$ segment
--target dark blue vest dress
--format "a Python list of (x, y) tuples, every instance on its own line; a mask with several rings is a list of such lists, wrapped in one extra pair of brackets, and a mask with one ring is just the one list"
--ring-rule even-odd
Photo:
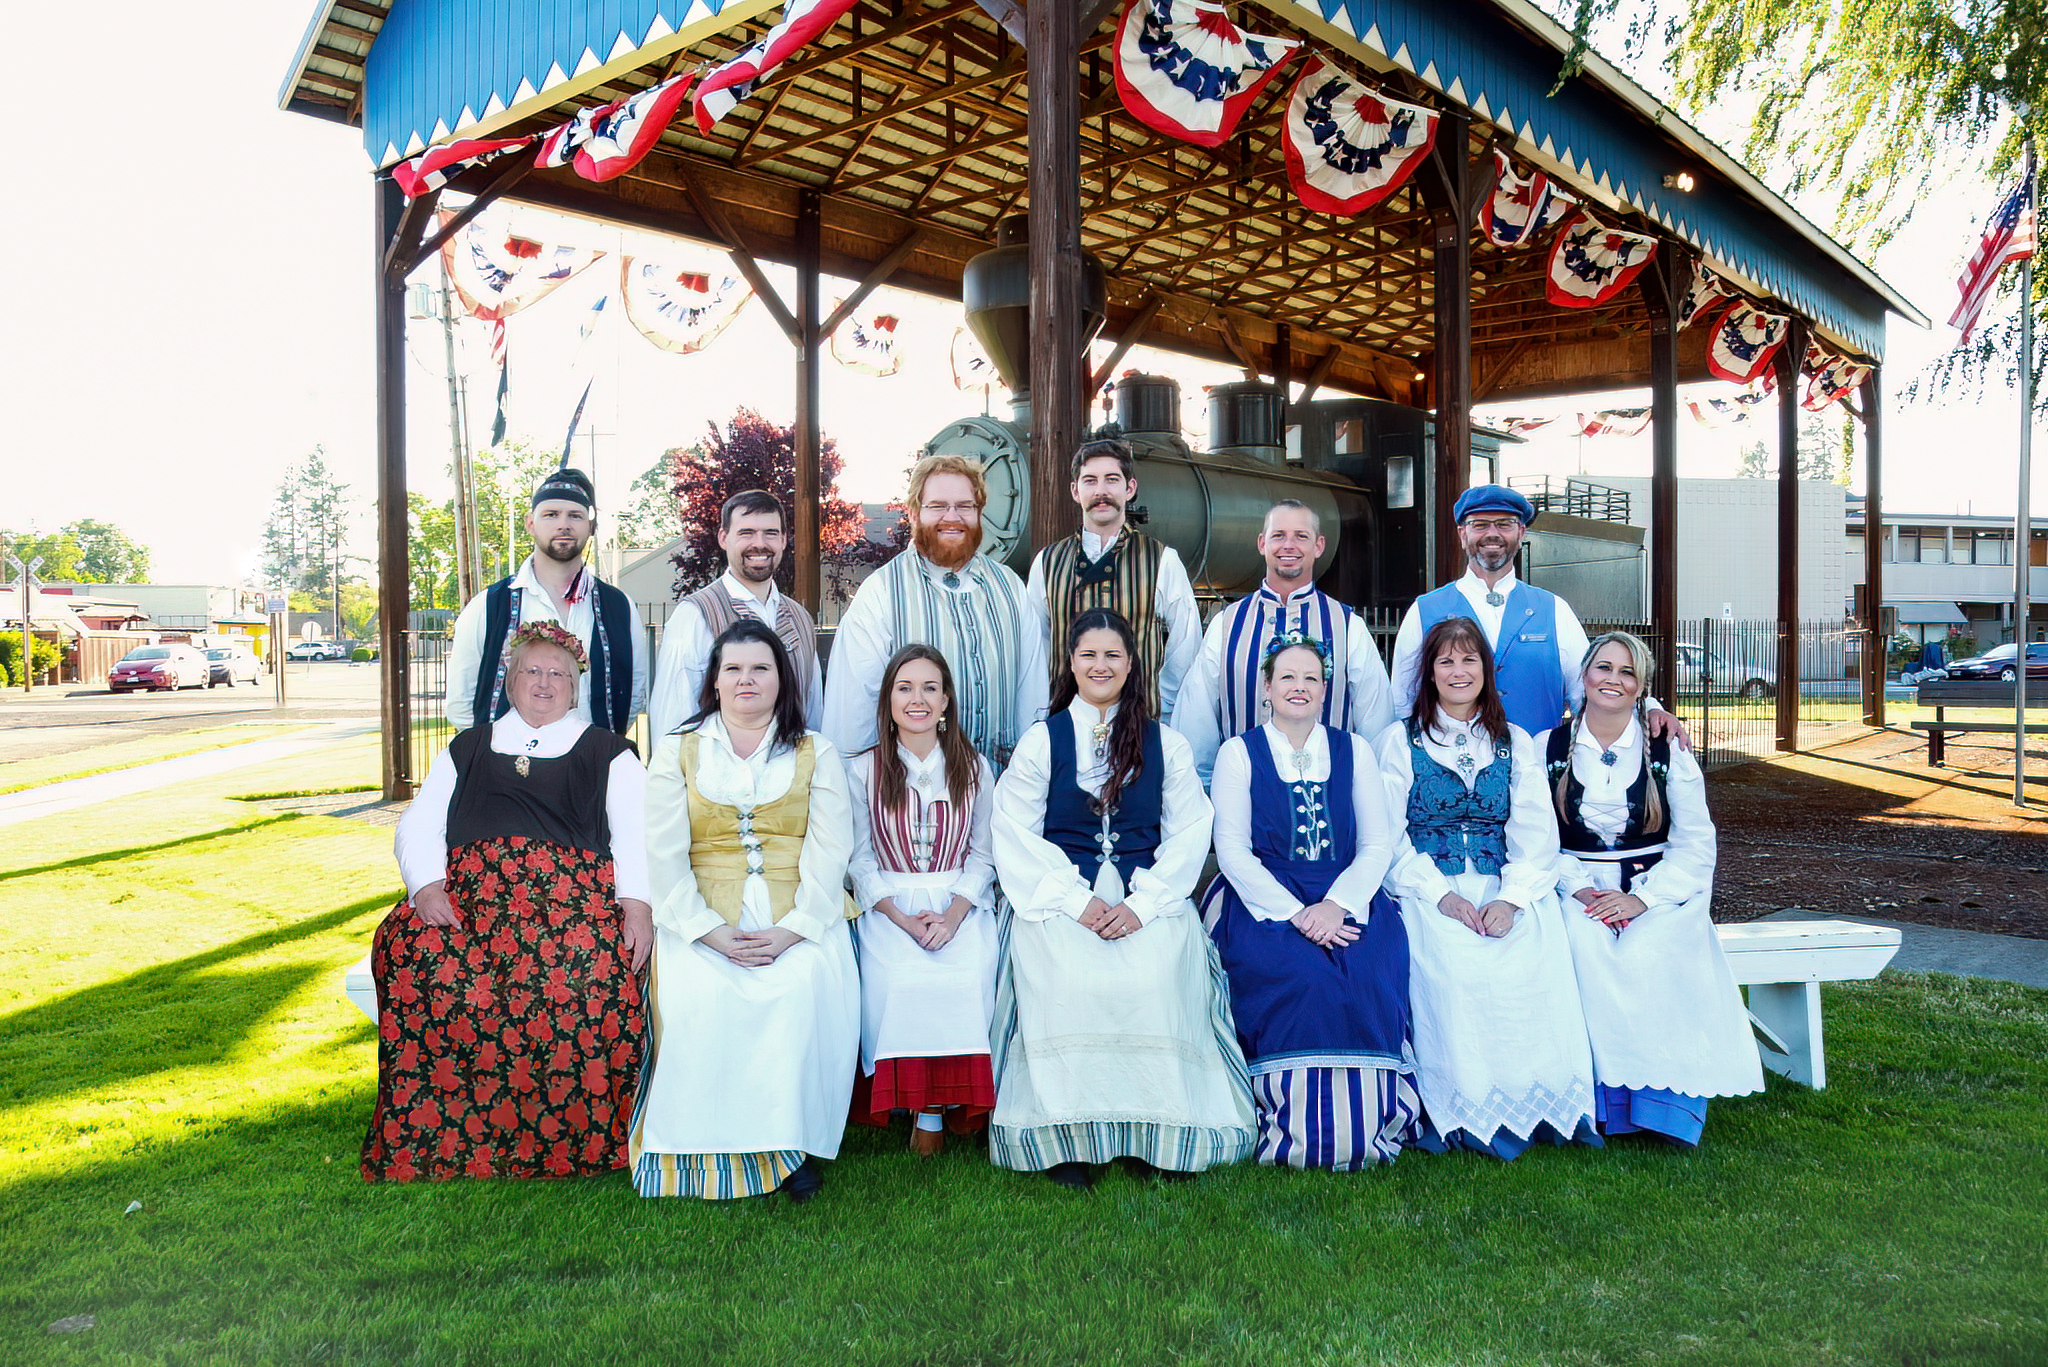
[(1143, 742), (1141, 772), (1121, 792), (1106, 832), (1089, 793), (1079, 785), (1075, 761), (1074, 722), (1071, 712), (1063, 710), (1046, 720), (1051, 752), (1043, 837), (1062, 850), (1092, 887), (1103, 862), (1114, 863), (1128, 892), (1133, 874), (1152, 865), (1161, 837), (1165, 764), (1157, 722), (1147, 721)]
[[(1226, 877), (1212, 884), (1213, 936), (1229, 980), (1238, 1037), (1249, 1063), (1261, 1112), (1260, 1160), (1280, 1165), (1355, 1168), (1394, 1157), (1420, 1109), (1410, 1077), (1409, 947), (1397, 902), (1376, 890), (1361, 938), (1346, 947), (1318, 948), (1288, 921), (1265, 921), (1253, 915)], [(1243, 734), (1251, 768), (1251, 849), (1266, 870), (1305, 905), (1322, 900), (1355, 855), (1357, 825), (1353, 801), (1354, 757), (1350, 734), (1325, 727), (1332, 768), (1327, 782), (1283, 781), (1262, 728)]]

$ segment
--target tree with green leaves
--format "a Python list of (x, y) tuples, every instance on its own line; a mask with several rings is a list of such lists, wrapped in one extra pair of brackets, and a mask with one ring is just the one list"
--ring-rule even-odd
[(96, 519), (82, 519), (63, 525), (52, 533), (22, 533), (0, 530), (0, 539), (11, 553), (26, 562), (41, 556), (43, 563), (36, 576), (47, 582), (139, 584), (149, 582), (150, 550), (131, 539), (115, 525)]

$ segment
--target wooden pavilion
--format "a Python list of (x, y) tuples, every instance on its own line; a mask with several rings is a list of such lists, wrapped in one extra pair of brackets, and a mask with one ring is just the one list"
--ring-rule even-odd
[[(284, 109), (360, 126), (376, 175), (380, 564), (386, 794), (409, 794), (404, 346), (406, 275), (497, 196), (722, 245), (791, 340), (798, 377), (797, 547), (815, 547), (820, 342), (881, 282), (957, 299), (965, 261), (991, 245), (997, 220), (1028, 206), (1033, 295), (1031, 532), (1040, 545), (1070, 530), (1064, 461), (1082, 430), (1090, 385), (1081, 344), (1082, 250), (1108, 268), (1108, 371), (1136, 342), (1240, 365), (1249, 377), (1394, 400), (1434, 410), (1438, 489), (1467, 486), (1471, 404), (1647, 385), (1653, 393), (1651, 612), (1665, 678), (1674, 678), (1678, 383), (1707, 379), (1704, 329), (1672, 325), (1696, 258), (1794, 322), (1776, 363), (1780, 398), (1779, 619), (1797, 620), (1797, 378), (1808, 338), (1876, 364), (1888, 312), (1927, 325), (1913, 305), (1720, 149), (1596, 54), (1560, 83), (1569, 34), (1528, 0), (1235, 0), (1233, 17), (1253, 31), (1299, 38), (1405, 99), (1442, 111), (1436, 150), (1410, 184), (1366, 215), (1343, 219), (1306, 210), (1291, 193), (1280, 144), (1287, 78), (1264, 91), (1230, 141), (1213, 151), (1158, 134), (1125, 112), (1111, 70), (1118, 0), (864, 0), (704, 135), (684, 116), (626, 176), (599, 184), (516, 157), (476, 170), (449, 188), (474, 197), (438, 230), (432, 193), (408, 204), (387, 172), (398, 161), (444, 139), (533, 132), (691, 67), (723, 61), (778, 20), (778, 0), (322, 0), (280, 94)], [(1598, 309), (1557, 308), (1545, 297), (1545, 250), (1495, 251), (1477, 231), (1498, 148), (1545, 172), (1613, 224), (1660, 238), (1658, 255), (1626, 293)], [(1874, 368), (1853, 408), (1864, 425), (1870, 518), (1880, 506), (1880, 372)], [(1864, 712), (1881, 721), (1883, 641), (1865, 632)], [(1461, 571), (1446, 499), (1438, 499), (1437, 578)], [(862, 282), (837, 315), (821, 317), (820, 273)], [(763, 260), (796, 268), (796, 297), (785, 302), (760, 272)], [(1794, 741), (1797, 689), (1778, 690), (1780, 748)], [(815, 608), (820, 570), (814, 553), (798, 562), (798, 595)], [(1869, 602), (1881, 602), (1881, 546), (1866, 542)], [(1796, 632), (1781, 631), (1779, 677), (1796, 678)]]

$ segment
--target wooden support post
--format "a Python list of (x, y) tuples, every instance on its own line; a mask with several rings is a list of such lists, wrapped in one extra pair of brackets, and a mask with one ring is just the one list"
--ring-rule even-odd
[(381, 701), (381, 782), (385, 801), (408, 800), (414, 794), (410, 774), (411, 709), (408, 639), (409, 613), (409, 513), (407, 493), (405, 372), (407, 367), (405, 277), (387, 270), (387, 260), (408, 255), (409, 244), (398, 235), (406, 206), (401, 190), (387, 175), (375, 180), (375, 368), (377, 431), (378, 588)]
[(900, 268), (916, 248), (925, 231), (922, 227), (914, 227), (873, 267), (818, 328), (821, 337), (827, 338), (854, 313), (869, 296)]
[(1030, 532), (1033, 546), (1046, 547), (1070, 532), (1079, 517), (1068, 493), (1067, 465), (1081, 438), (1086, 418), (1082, 340), (1085, 287), (1080, 239), (1080, 191), (1079, 4), (1041, 2), (1027, 11), (1029, 255), (1031, 310), (1029, 379), (1032, 407), (1030, 462)]
[(1775, 693), (1776, 749), (1781, 752), (1796, 751), (1798, 740), (1800, 642), (1799, 597), (1799, 517), (1798, 380), (1809, 333), (1803, 319), (1791, 319), (1784, 342), (1776, 355), (1779, 425), (1777, 607), (1779, 626)]
[(1886, 723), (1885, 677), (1889, 643), (1882, 630), (1884, 539), (1881, 492), (1882, 412), (1879, 368), (1873, 367), (1862, 388), (1866, 467), (1865, 532), (1864, 558), (1865, 578), (1865, 618), (1864, 655), (1861, 668), (1864, 700), (1865, 724), (1882, 728)]
[(1471, 395), (1470, 238), (1477, 180), (1467, 161), (1469, 116), (1447, 112), (1441, 116), (1437, 139), (1419, 178), (1433, 228), (1435, 457), (1433, 462), (1431, 535), (1432, 585), (1454, 582), (1464, 571), (1465, 560), (1456, 535), (1453, 504), (1470, 483)]
[(1342, 344), (1334, 344), (1319, 359), (1306, 378), (1301, 396), (1293, 402), (1298, 406), (1305, 407), (1325, 382), (1345, 348)]
[[(513, 162), (467, 204), (416, 247), (409, 250), (403, 259), (387, 258), (387, 268), (397, 268), (400, 275), (408, 274), (478, 216), (482, 211), (526, 177), (534, 168), (531, 156), (513, 153)], [(426, 202), (430, 214), (436, 192), (430, 192), (414, 204)], [(394, 248), (400, 240), (411, 243), (418, 236), (401, 233), (394, 240)]]
[(794, 596), (814, 617), (819, 611), (822, 587), (820, 519), (820, 345), (822, 340), (820, 286), (823, 198), (817, 190), (800, 192), (795, 226), (797, 351), (794, 500), (792, 531), (795, 556)]
[(1147, 332), (1163, 306), (1164, 297), (1154, 293), (1125, 327), (1107, 358), (1091, 377), (1088, 393), (1092, 396), (1114, 377), (1115, 368)]
[(1678, 705), (1677, 644), (1678, 444), (1679, 422), (1678, 394), (1677, 313), (1690, 265), (1669, 241), (1661, 244), (1655, 261), (1637, 278), (1651, 317), (1650, 356), (1652, 406), (1652, 443), (1650, 617), (1654, 635), (1655, 686), (1674, 710)]
[(759, 263), (713, 197), (705, 193), (677, 162), (671, 173), (702, 221), (727, 248), (729, 257), (759, 297), (773, 319), (794, 344), (801, 345), (802, 337), (795, 318), (760, 268)]
[(1272, 347), (1271, 370), (1273, 383), (1283, 392), (1283, 406), (1291, 397), (1291, 387), (1293, 382), (1292, 359), (1292, 328), (1290, 324), (1283, 322), (1275, 325), (1275, 340)]

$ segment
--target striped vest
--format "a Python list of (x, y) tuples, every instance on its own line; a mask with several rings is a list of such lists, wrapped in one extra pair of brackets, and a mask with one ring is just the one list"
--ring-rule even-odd
[[(815, 626), (808, 612), (787, 595), (779, 595), (778, 620), (771, 625), (788, 650), (796, 672), (800, 696), (808, 698), (817, 669)], [(722, 577), (685, 598), (702, 613), (713, 640), (738, 621), (743, 607), (736, 603)], [(757, 611), (746, 614), (761, 620)]]
[(1100, 559), (1092, 562), (1084, 555), (1079, 532), (1054, 544), (1043, 551), (1043, 570), (1050, 625), (1049, 670), (1053, 686), (1067, 665), (1066, 650), (1067, 633), (1074, 619), (1089, 609), (1105, 608), (1119, 613), (1131, 625), (1137, 641), (1138, 662), (1144, 667), (1151, 717), (1159, 716), (1160, 676), (1165, 654), (1165, 626), (1154, 606), (1163, 546), (1156, 540), (1126, 527)]
[(1321, 718), (1323, 724), (1339, 732), (1350, 728), (1348, 685), (1348, 634), (1352, 624), (1352, 609), (1318, 589), (1284, 601), (1263, 585), (1224, 611), (1223, 677), (1218, 692), (1220, 707), (1220, 739), (1225, 740), (1255, 729), (1269, 719), (1270, 705), (1266, 697), (1262, 672), (1265, 648), (1276, 635), (1296, 631), (1325, 644), (1330, 652), (1332, 667)]
[(916, 551), (904, 550), (874, 574), (885, 581), (891, 613), (891, 653), (913, 642), (929, 645), (943, 653), (954, 675), (958, 717), (975, 748), (999, 768), (1006, 764), (1022, 732), (1036, 717), (1019, 717), (1022, 644), (1027, 621), (1024, 586), (1013, 570), (979, 553), (958, 574), (962, 589), (950, 590), (933, 583)]

